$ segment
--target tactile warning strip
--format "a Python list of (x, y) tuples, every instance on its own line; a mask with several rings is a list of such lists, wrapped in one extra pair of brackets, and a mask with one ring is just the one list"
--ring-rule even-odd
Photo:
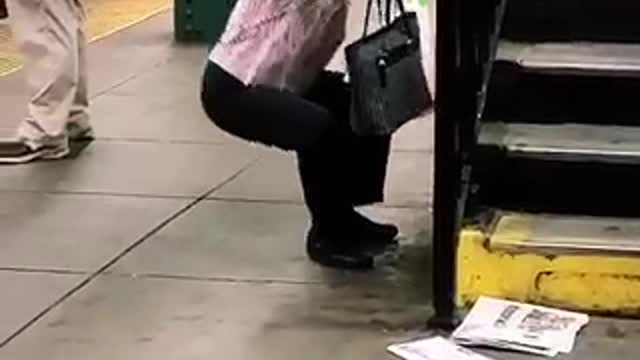
[[(152, 16), (172, 8), (173, 0), (85, 0), (85, 5), (87, 9), (88, 19), (87, 28), (91, 41), (98, 40), (125, 28), (145, 20)], [(18, 70), (21, 66), (19, 55), (15, 46), (12, 40), (11, 30), (8, 24), (0, 24), (0, 76), (6, 75)]]
[(18, 69), (21, 65), (16, 50), (12, 41), (11, 40), (11, 30), (8, 24), (0, 24), (0, 76), (9, 73)]

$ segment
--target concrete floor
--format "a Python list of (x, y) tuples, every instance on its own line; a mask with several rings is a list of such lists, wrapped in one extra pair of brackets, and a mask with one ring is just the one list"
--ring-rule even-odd
[[(246, 144), (223, 134), (207, 121), (198, 104), (199, 76), (207, 49), (174, 45), (171, 40), (171, 15), (165, 14), (90, 46), (94, 122), (99, 139), (70, 160), (0, 168), (0, 360), (153, 359), (163, 360), (232, 359), (387, 359), (386, 344), (418, 335), (431, 314), (429, 224), (431, 137), (432, 122), (428, 118), (412, 123), (397, 136), (392, 156), (386, 205), (365, 210), (372, 216), (397, 222), (403, 232), (401, 256), (369, 274), (353, 274), (322, 269), (306, 261), (302, 242), (307, 220), (290, 155)], [(598, 319), (580, 340), (578, 350), (567, 359), (636, 359), (635, 350), (640, 347), (640, 324)], [(24, 112), (25, 100), (22, 73), (0, 79), (1, 130), (7, 134)], [(493, 353), (495, 359), (525, 359), (519, 355)]]

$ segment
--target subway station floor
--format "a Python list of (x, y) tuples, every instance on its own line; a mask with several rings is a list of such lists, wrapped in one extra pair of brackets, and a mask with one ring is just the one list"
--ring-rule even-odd
[[(429, 117), (414, 122), (396, 136), (389, 172), (386, 204), (363, 210), (377, 218), (398, 222), (402, 232), (400, 255), (373, 272), (356, 274), (323, 269), (308, 262), (304, 254), (305, 213), (291, 155), (242, 142), (224, 135), (207, 121), (198, 103), (199, 76), (206, 57), (206, 47), (175, 45), (172, 40), (171, 14), (167, 12), (90, 45), (93, 119), (98, 139), (67, 160), (0, 168), (0, 360), (80, 360), (321, 359), (391, 359), (384, 351), (387, 344), (420, 335), (430, 314), (430, 228), (432, 121)], [(580, 338), (575, 353), (565, 359), (637, 359), (636, 350), (640, 349), (640, 323), (597, 318)], [(23, 115), (26, 102), (22, 71), (0, 78), (0, 133), (7, 136)], [(529, 359), (516, 354), (490, 353), (496, 359)]]

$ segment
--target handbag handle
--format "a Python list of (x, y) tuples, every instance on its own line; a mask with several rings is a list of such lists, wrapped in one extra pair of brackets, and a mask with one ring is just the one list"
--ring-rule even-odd
[(395, 3), (402, 16), (403, 20), (404, 27), (408, 36), (414, 40), (418, 35), (412, 34), (406, 15), (407, 15), (406, 9), (403, 0), (387, 0), (387, 15), (386, 13), (388, 24), (392, 23), (391, 22), (392, 2), (396, 2)]
[[(407, 12), (403, 2), (403, 0), (386, 0), (385, 6), (384, 17), (385, 25), (387, 26), (391, 25), (392, 4), (395, 3), (399, 10), (401, 14), (404, 21), (402, 21), (407, 34), (410, 38), (415, 39), (415, 34), (412, 34), (410, 27), (406, 19)], [(373, 8), (373, 0), (368, 0), (366, 9), (364, 27), (362, 38), (366, 37), (368, 34), (368, 30), (370, 22), (371, 15)], [(380, 17), (381, 21), (383, 16), (380, 13), (382, 11), (382, 7), (381, 0), (376, 0), (379, 13), (379, 19)]]
[[(363, 38), (367, 36), (370, 22), (371, 15), (373, 8), (373, 0), (368, 0), (367, 3), (365, 17), (363, 34), (362, 36)], [(377, 4), (379, 21), (382, 21), (383, 17), (381, 0), (376, 0)], [(383, 16), (386, 20), (389, 17), (386, 15)]]

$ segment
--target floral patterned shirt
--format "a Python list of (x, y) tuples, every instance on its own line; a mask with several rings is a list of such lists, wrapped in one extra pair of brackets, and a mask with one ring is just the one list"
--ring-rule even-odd
[(263, 85), (297, 92), (304, 91), (329, 62), (345, 38), (348, 4), (348, 0), (238, 0), (228, 21), (227, 28), (208, 58), (247, 85)]

